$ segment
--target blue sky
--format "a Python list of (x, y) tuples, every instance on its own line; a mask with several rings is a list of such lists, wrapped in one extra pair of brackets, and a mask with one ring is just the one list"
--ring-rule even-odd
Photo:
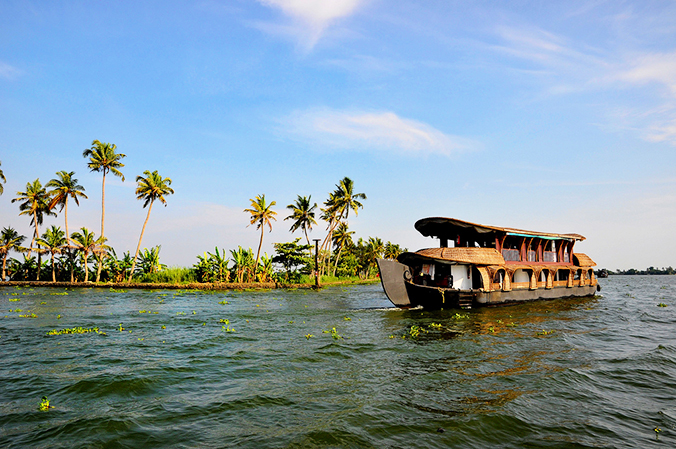
[[(553, 232), (575, 232), (588, 237), (575, 250), (589, 254), (601, 267), (621, 268), (676, 265), (676, 26), (676, 3), (669, 1), (500, 1), (272, 0), (105, 2), (9, 1), (0, 2), (0, 159), (7, 182), (0, 200), (0, 226), (13, 226), (30, 237), (29, 218), (19, 216), (14, 194), (37, 177), (45, 184), (59, 170), (74, 171), (90, 198), (69, 211), (69, 228), (100, 229), (101, 176), (88, 171), (82, 152), (95, 139), (116, 144), (125, 157), (125, 182), (109, 177), (106, 189), (106, 236), (117, 251), (134, 250), (146, 212), (134, 197), (135, 177), (148, 169), (174, 180), (167, 207), (154, 207), (142, 246), (161, 245), (164, 264), (190, 266), (202, 252), (218, 247), (257, 246), (259, 235), (243, 211), (257, 193), (277, 202), (278, 219), (263, 248), (272, 253), (272, 243), (293, 240), (285, 207), (300, 193), (321, 203), (341, 178), (348, 175), (368, 198), (350, 225), (358, 237), (378, 236), (414, 250), (437, 243), (417, 235), (412, 224), (425, 216), (448, 216), (481, 223)], [(324, 237), (322, 222), (311, 237)], [(62, 216), (44, 222), (64, 226)]]

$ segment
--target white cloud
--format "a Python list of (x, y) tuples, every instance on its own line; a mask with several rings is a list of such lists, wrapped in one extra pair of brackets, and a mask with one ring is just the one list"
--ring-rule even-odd
[(279, 9), (286, 15), (293, 19), (293, 26), (277, 25), (262, 23), (256, 25), (262, 30), (274, 34), (283, 34), (290, 35), (304, 46), (306, 50), (311, 50), (319, 40), (330, 25), (339, 19), (347, 17), (355, 13), (358, 8), (366, 2), (362, 0), (258, 0), (262, 4)]
[(622, 71), (616, 75), (617, 79), (633, 84), (657, 83), (666, 86), (670, 91), (672, 96), (676, 96), (676, 52), (663, 54), (648, 54), (634, 59), (631, 65), (628, 69)]
[(392, 112), (341, 111), (323, 108), (294, 113), (284, 121), (286, 131), (314, 144), (341, 149), (362, 150), (392, 150), (404, 153), (421, 154), (440, 154), (448, 156), (461, 152), (477, 148), (478, 144), (470, 139), (446, 134), (429, 125), (415, 120), (402, 118)]
[(22, 74), (22, 71), (17, 68), (10, 65), (1, 61), (0, 62), (0, 78), (4, 78), (7, 79), (12, 80)]
[(549, 82), (546, 92), (551, 95), (564, 95), (592, 91), (643, 89), (644, 96), (617, 96), (617, 106), (609, 106), (606, 112), (609, 124), (599, 125), (607, 130), (630, 131), (651, 142), (668, 142), (676, 146), (676, 52), (625, 53), (618, 51), (601, 51), (539, 29), (518, 29), (499, 27), (494, 31), (501, 38), (501, 44), (492, 47), (494, 51), (528, 62), (543, 70), (534, 72), (540, 81)]

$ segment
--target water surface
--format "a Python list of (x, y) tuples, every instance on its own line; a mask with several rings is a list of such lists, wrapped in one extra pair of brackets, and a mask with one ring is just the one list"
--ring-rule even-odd
[[(83, 289), (0, 288), (0, 447), (175, 447), (179, 448), (220, 447), (268, 448), (304, 447), (506, 447), (675, 447), (676, 438), (676, 276), (614, 276), (602, 281), (601, 297), (537, 302), (507, 307), (435, 311), (393, 309), (378, 284), (311, 291), (220, 292)], [(48, 331), (74, 327), (97, 328), (106, 335), (95, 333), (47, 336)], [(38, 408), (41, 396), (47, 396), (54, 408), (42, 413)]]

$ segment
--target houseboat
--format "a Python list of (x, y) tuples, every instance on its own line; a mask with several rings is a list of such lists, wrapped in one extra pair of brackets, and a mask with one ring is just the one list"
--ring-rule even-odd
[(593, 268), (596, 264), (587, 255), (573, 252), (575, 243), (586, 239), (578, 234), (556, 234), (477, 224), (451, 218), (432, 217), (418, 220), (414, 226), (423, 236), (439, 238), (439, 247), (403, 253), (396, 260), (377, 259), (383, 289), (394, 305), (402, 308), (422, 306), (427, 309), (460, 308), (546, 299), (591, 296), (599, 289)]

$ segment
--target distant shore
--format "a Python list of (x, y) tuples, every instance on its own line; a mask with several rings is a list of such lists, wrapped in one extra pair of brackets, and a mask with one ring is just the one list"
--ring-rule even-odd
[[(168, 289), (193, 290), (207, 290), (211, 291), (220, 290), (258, 290), (281, 289), (314, 289), (315, 283), (294, 284), (268, 283), (156, 283), (111, 283), (77, 282), (76, 283), (66, 282), (34, 281), (7, 281), (5, 282), (0, 282), (0, 287), (39, 287), (62, 288), (96, 288), (162, 290)], [(379, 282), (378, 277), (362, 280), (330, 281), (322, 282), (320, 287), (324, 287), (346, 285), (361, 285)]]

